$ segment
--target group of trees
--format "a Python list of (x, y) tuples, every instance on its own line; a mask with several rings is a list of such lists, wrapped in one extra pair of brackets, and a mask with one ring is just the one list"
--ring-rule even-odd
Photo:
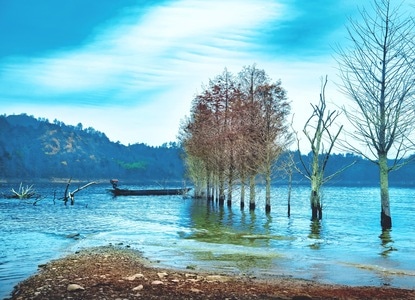
[(203, 193), (202, 187), (206, 187), (206, 197), (211, 200), (215, 195), (220, 204), (224, 204), (226, 189), (228, 206), (232, 203), (232, 192), (236, 182), (240, 184), (241, 192), (240, 207), (244, 207), (246, 186), (249, 186), (249, 206), (251, 210), (255, 209), (256, 188), (256, 179), (259, 174), (263, 175), (266, 183), (266, 212), (271, 210), (270, 195), (272, 168), (275, 161), (285, 149), (289, 140), (287, 118), (290, 112), (290, 106), (280, 81), (272, 82), (264, 71), (254, 65), (244, 67), (236, 77), (225, 69), (222, 74), (209, 81), (208, 85), (203, 88), (203, 92), (195, 96), (192, 105), (191, 116), (181, 124), (180, 139), (186, 153), (185, 159), (189, 174), (195, 184), (197, 197)]
[[(339, 47), (337, 55), (341, 80), (341, 89), (350, 101), (350, 105), (343, 107), (343, 111), (352, 126), (347, 132), (353, 139), (353, 143), (344, 142), (345, 148), (365, 157), (378, 166), (381, 202), (381, 225), (384, 230), (392, 227), (389, 197), (389, 172), (402, 166), (408, 153), (414, 149), (413, 137), (415, 126), (415, 17), (402, 12), (403, 3), (393, 6), (391, 0), (373, 0), (372, 11), (361, 10), (361, 22), (351, 21), (348, 31), (350, 42), (347, 48)], [(211, 185), (218, 191), (219, 200), (224, 200), (224, 187), (226, 181), (230, 200), (234, 182), (237, 178), (241, 186), (241, 200), (243, 205), (245, 186), (249, 181), (250, 193), (250, 209), (255, 208), (255, 177), (262, 173), (267, 184), (266, 201), (266, 211), (270, 210), (269, 186), (273, 164), (291, 139), (286, 123), (290, 107), (280, 82), (271, 83), (264, 71), (253, 66), (244, 68), (236, 79), (226, 71), (211, 81), (201, 94), (195, 97), (190, 117), (181, 128), (181, 137), (187, 156), (187, 162), (191, 176), (197, 185), (205, 184), (207, 188), (207, 198), (211, 198)], [(302, 161), (303, 173), (311, 182), (311, 199), (312, 219), (321, 219), (320, 186), (333, 176), (323, 175), (330, 154), (342, 130), (340, 125), (335, 133), (330, 130), (339, 113), (327, 111), (324, 95), (325, 81), (318, 105), (312, 105), (311, 117), (306, 121), (303, 132), (309, 142), (313, 159), (308, 166)], [(395, 158), (389, 159), (390, 154)]]

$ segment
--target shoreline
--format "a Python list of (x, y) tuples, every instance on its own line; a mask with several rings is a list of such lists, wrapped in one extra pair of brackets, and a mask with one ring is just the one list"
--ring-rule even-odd
[(37, 273), (17, 284), (8, 299), (101, 299), (234, 299), (363, 299), (404, 299), (415, 298), (415, 290), (389, 287), (357, 286), (350, 286), (327, 284), (289, 277), (258, 278), (247, 276), (214, 273), (206, 271), (180, 270), (158, 266), (143, 257), (139, 251), (117, 246), (100, 246), (102, 247), (87, 248), (39, 266)]

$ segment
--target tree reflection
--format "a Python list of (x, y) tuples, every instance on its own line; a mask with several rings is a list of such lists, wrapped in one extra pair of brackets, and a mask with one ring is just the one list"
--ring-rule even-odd
[(383, 247), (383, 251), (379, 254), (384, 257), (388, 257), (389, 255), (392, 251), (396, 251), (397, 249), (393, 247), (394, 242), (391, 236), (391, 229), (383, 229), (382, 232), (379, 237), (381, 240), (381, 246)]
[(316, 241), (308, 246), (312, 249), (318, 250), (321, 246), (320, 238), (321, 240), (321, 224), (320, 220), (312, 220), (310, 224), (310, 234), (307, 236), (311, 239), (316, 240)]

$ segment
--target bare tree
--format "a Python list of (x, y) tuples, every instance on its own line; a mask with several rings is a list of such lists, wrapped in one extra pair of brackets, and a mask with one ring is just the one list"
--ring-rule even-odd
[(247, 150), (245, 157), (247, 162), (245, 165), (249, 182), (249, 210), (255, 210), (256, 206), (255, 200), (256, 196), (256, 178), (259, 173), (260, 162), (259, 151), (261, 148), (261, 143), (260, 139), (261, 133), (261, 108), (258, 99), (258, 88), (269, 83), (269, 79), (265, 71), (257, 68), (255, 64), (251, 66), (245, 66), (239, 74), (239, 80), (242, 92), (246, 95), (245, 99), (247, 102), (245, 107), (248, 109), (248, 118), (244, 121), (247, 127), (244, 146)]
[(74, 198), (76, 193), (94, 184), (96, 184), (96, 182), (90, 182), (81, 187), (79, 187), (75, 190), (72, 192), (69, 191), (69, 187), (72, 179), (71, 177), (68, 181), (64, 194), (63, 200), (66, 207), (68, 200), (72, 201), (71, 202), (71, 205), (74, 205), (75, 200)]
[(265, 177), (266, 191), (266, 200), (265, 210), (268, 214), (271, 210), (271, 184), (273, 173), (273, 168), (274, 164), (283, 151), (287, 150), (288, 147), (292, 140), (291, 135), (288, 131), (288, 126), (286, 120), (290, 110), (290, 105), (287, 99), (285, 90), (281, 87), (281, 81), (271, 84), (265, 84), (259, 87), (258, 88), (257, 95), (261, 110), (261, 120), (259, 143), (260, 148), (257, 150), (260, 161), (260, 169)]
[(351, 105), (344, 108), (344, 112), (354, 129), (350, 134), (353, 139), (369, 149), (370, 154), (366, 153), (359, 145), (348, 144), (349, 148), (371, 160), (379, 166), (381, 203), (381, 225), (384, 230), (392, 227), (392, 222), (389, 197), (389, 185), (388, 180), (389, 172), (398, 168), (402, 165), (402, 160), (413, 145), (409, 139), (415, 125), (414, 110), (415, 76), (415, 23), (413, 18), (402, 12), (402, 5), (393, 7), (390, 0), (374, 0), (372, 5), (373, 11), (361, 10), (362, 23), (351, 20), (348, 32), (351, 43), (350, 49), (338, 49), (338, 59), (342, 84), (342, 90), (351, 101)]
[(312, 220), (318, 220), (322, 219), (321, 187), (327, 182), (351, 165), (346, 166), (330, 175), (326, 176), (325, 173), (326, 167), (335, 144), (343, 128), (342, 124), (333, 135), (331, 129), (335, 124), (336, 120), (341, 113), (337, 111), (327, 111), (325, 95), (325, 90), (327, 83), (327, 75), (322, 82), (319, 104), (317, 105), (311, 104), (313, 110), (312, 114), (306, 122), (303, 129), (303, 133), (311, 147), (311, 163), (304, 162), (300, 150), (300, 140), (297, 133), (298, 152), (302, 168), (297, 170), (306, 177), (311, 182), (311, 189), (310, 202), (312, 214)]

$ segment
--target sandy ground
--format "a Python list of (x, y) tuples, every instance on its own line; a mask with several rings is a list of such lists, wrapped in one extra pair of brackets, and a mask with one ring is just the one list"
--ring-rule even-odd
[(415, 299), (415, 290), (400, 289), (387, 287), (353, 287), (337, 285), (326, 285), (315, 282), (281, 277), (266, 280), (255, 278), (234, 276), (188, 271), (181, 271), (157, 268), (141, 256), (139, 252), (124, 248), (109, 246), (83, 250), (72, 255), (41, 265), (37, 274), (18, 284), (15, 288), (10, 299), (115, 299), (119, 300), (132, 299), (297, 299)]

